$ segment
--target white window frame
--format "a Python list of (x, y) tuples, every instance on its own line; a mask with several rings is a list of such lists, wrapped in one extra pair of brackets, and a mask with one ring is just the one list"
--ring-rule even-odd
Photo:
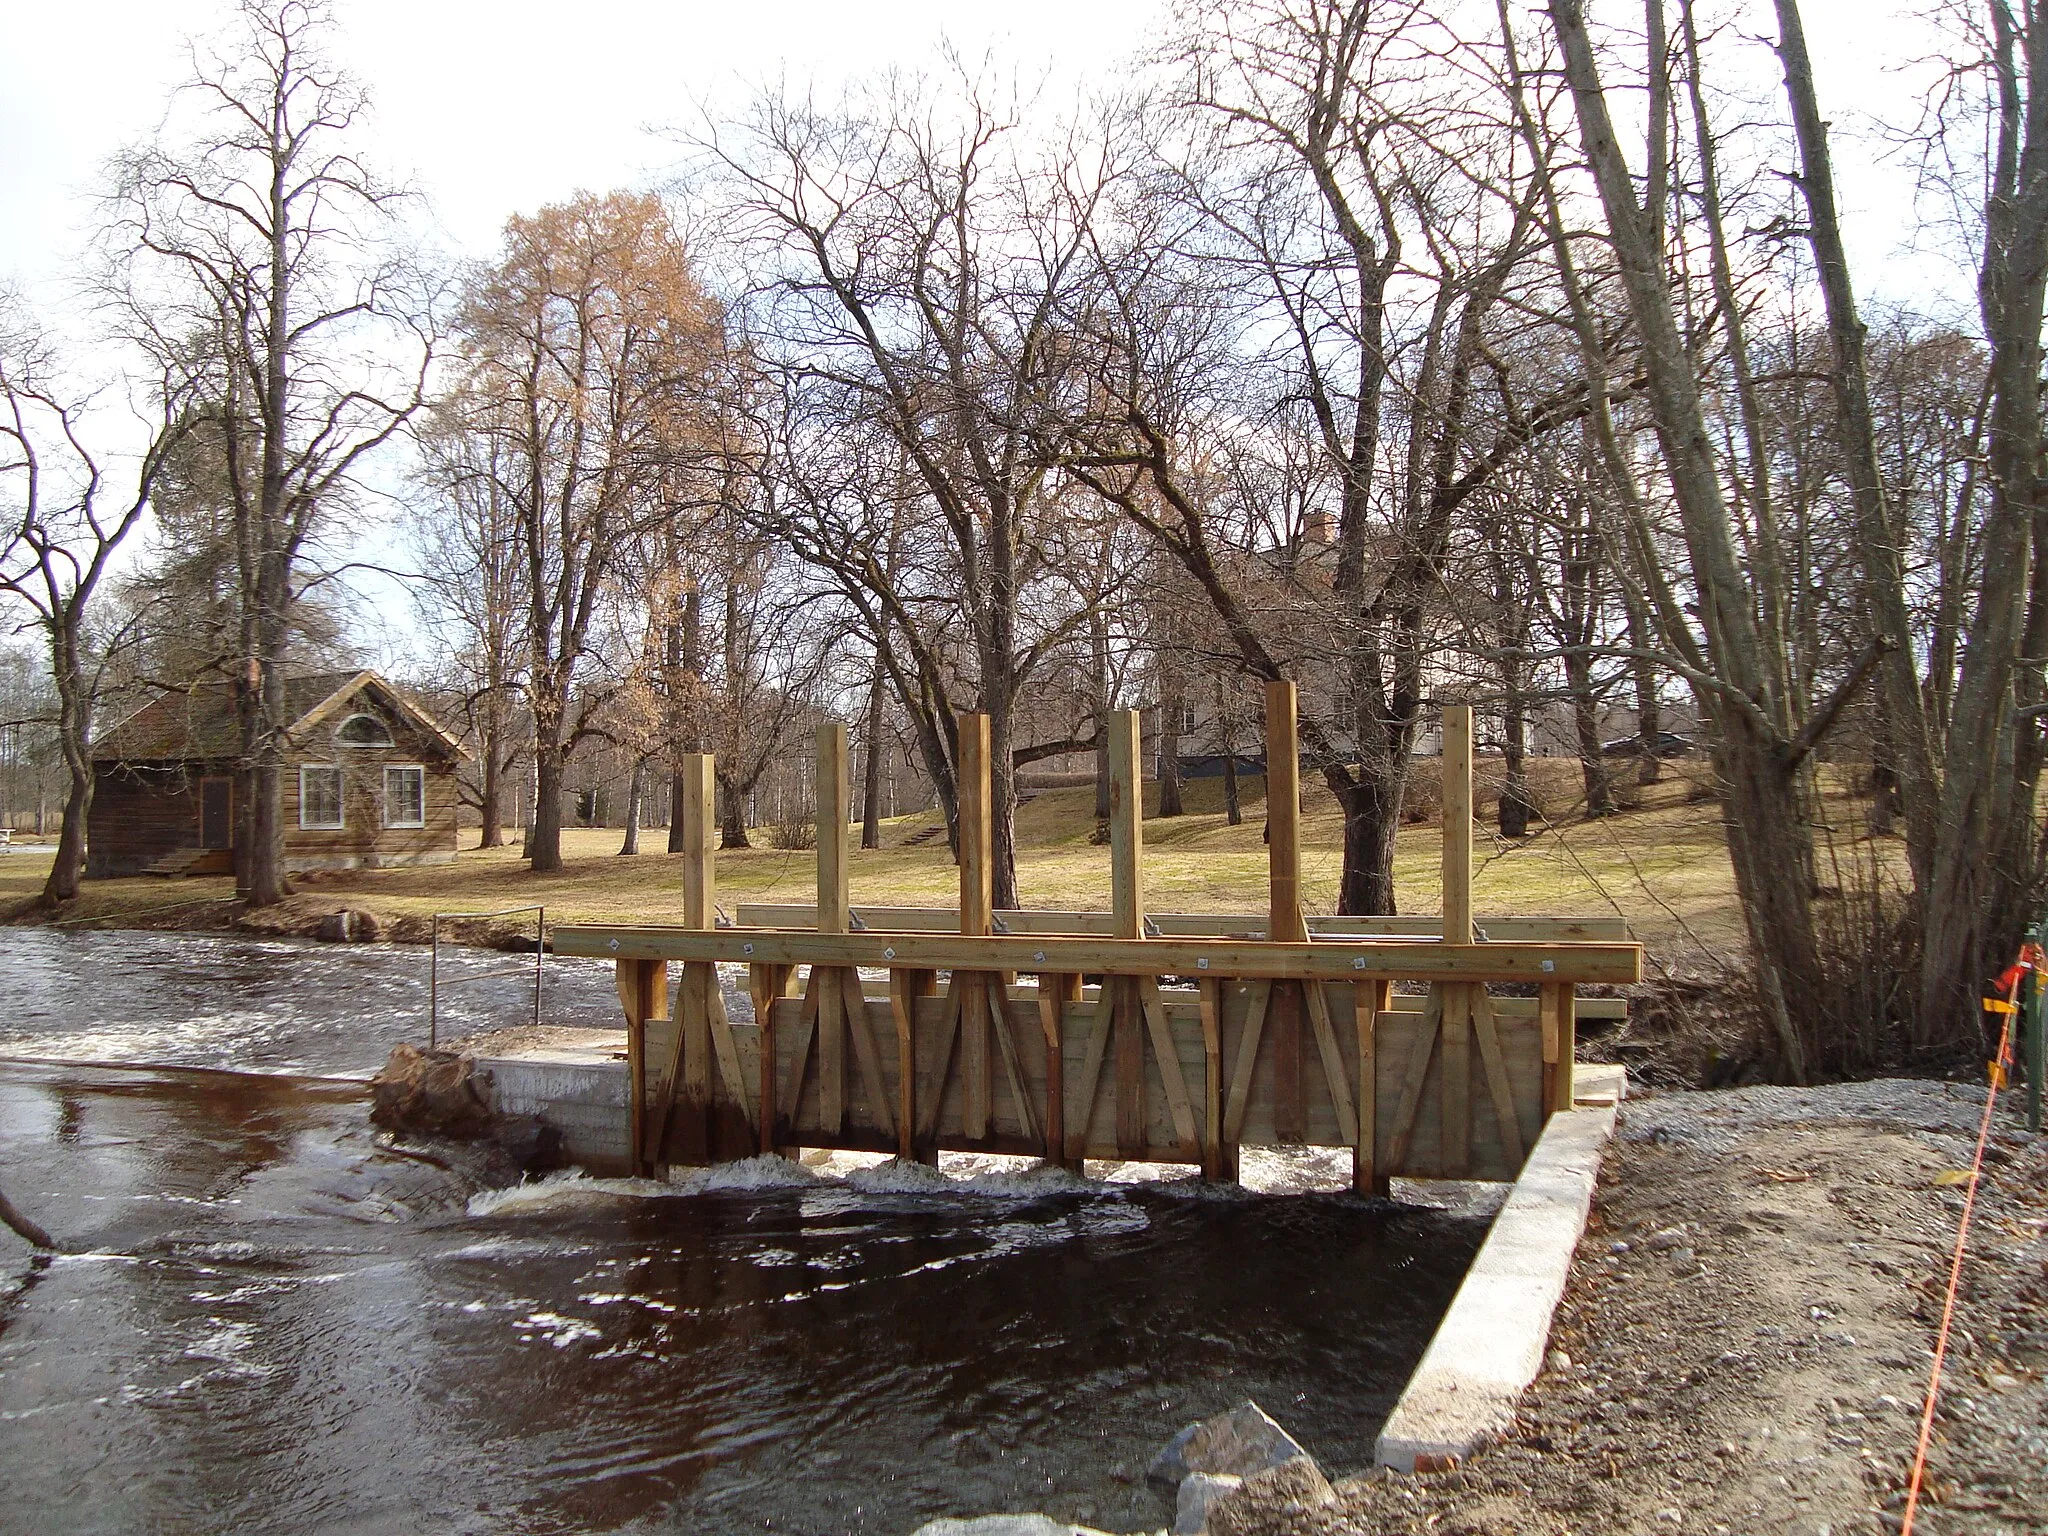
[[(338, 764), (304, 764), (299, 768), (299, 827), (304, 830), (345, 830), (346, 781), (342, 766)], [(334, 774), (336, 806), (336, 819), (331, 822), (310, 820), (308, 813), (307, 775), (314, 772)]]
[[(384, 768), (383, 824), (386, 828), (405, 829), (417, 829), (426, 826), (426, 772), (423, 764), (391, 764)], [(392, 775), (399, 773), (417, 774), (419, 785), (418, 803), (419, 819), (400, 821), (392, 819), (392, 800), (391, 783)]]
[[(334, 729), (334, 740), (337, 747), (354, 750), (377, 750), (388, 749), (397, 744), (388, 724), (376, 715), (363, 711), (357, 711), (344, 718)], [(342, 733), (357, 720), (368, 720), (383, 733), (384, 740), (373, 742), (363, 742), (346, 739)]]

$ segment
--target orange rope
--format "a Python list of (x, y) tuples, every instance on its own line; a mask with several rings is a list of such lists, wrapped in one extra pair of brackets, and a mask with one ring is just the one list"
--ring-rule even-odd
[[(1900, 1536), (1911, 1536), (1925, 1472), (1927, 1456), (1971, 1220), (1998, 1091), (2004, 1085), (2009, 1057), (2013, 1011), (2002, 1011), (2003, 1021), (1996, 1055), (1991, 1065), (1985, 1104), (1960, 1220), (1912, 1468)], [(2034, 967), (2025, 958), (2008, 972), (2007, 1007), (2016, 1004), (2023, 974)]]

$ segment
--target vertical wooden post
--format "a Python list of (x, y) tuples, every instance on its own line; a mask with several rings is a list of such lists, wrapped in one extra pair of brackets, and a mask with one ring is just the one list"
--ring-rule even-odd
[(1109, 790), (1114, 932), (1118, 939), (1143, 939), (1144, 905), (1142, 882), (1142, 778), (1139, 711), (1117, 711), (1109, 714)]
[[(713, 1049), (710, 1035), (713, 991), (719, 984), (714, 964), (683, 965), (673, 1024), (680, 1033), (681, 1095), (684, 1105), (686, 1155), (708, 1161), (719, 1151), (712, 1146), (715, 1116), (712, 1102)], [(715, 874), (710, 833), (714, 819), (715, 759), (710, 753), (685, 754), (680, 763), (683, 798), (677, 812), (681, 815), (685, 927), (711, 929), (715, 904)]]
[(715, 905), (715, 870), (710, 842), (715, 792), (715, 758), (709, 753), (689, 753), (680, 758), (683, 801), (677, 809), (682, 821), (684, 908), (684, 926), (696, 929), (712, 928)]
[[(1469, 705), (1445, 705), (1442, 711), (1442, 941), (1449, 945), (1471, 945), (1474, 941), (1472, 894), (1472, 815), (1473, 717)], [(1472, 1028), (1472, 985), (1456, 983), (1443, 987), (1442, 1038), (1442, 1166), (1447, 1177), (1461, 1177), (1470, 1165), (1470, 1072)]]
[(934, 975), (931, 971), (892, 969), (889, 977), (891, 1011), (896, 1034), (898, 1072), (896, 1113), (899, 1157), (907, 1161), (918, 1157), (919, 1150), (916, 1143), (917, 1091), (917, 1071), (915, 1042), (916, 1014), (919, 1000), (931, 993)]
[(1082, 1160), (1069, 1156), (1066, 1126), (1066, 1092), (1064, 1068), (1064, 1023), (1067, 1004), (1081, 1000), (1083, 978), (1079, 975), (1041, 973), (1038, 978), (1038, 1000), (1047, 1056), (1046, 1091), (1046, 1113), (1044, 1119), (1045, 1158), (1078, 1173), (1082, 1168)]
[(628, 1127), (628, 1173), (637, 1177), (648, 1170), (644, 1154), (647, 1116), (646, 1048), (646, 1024), (649, 1018), (659, 1019), (668, 1012), (666, 963), (659, 961), (626, 958), (615, 962), (615, 984), (627, 1021)]
[[(713, 1159), (713, 1043), (711, 1037), (712, 989), (718, 985), (715, 965), (689, 962), (680, 968), (667, 1034), (653, 1051), (642, 1049), (643, 1068), (658, 1066), (660, 1087), (654, 1101), (652, 1123), (645, 1124), (644, 1158), (650, 1163), (664, 1163), (671, 1124), (678, 1138), (680, 1161), (703, 1163)], [(685, 927), (710, 929), (715, 898), (711, 843), (715, 764), (711, 754), (686, 754), (679, 764), (682, 798), (675, 810), (681, 821)]]
[[(989, 716), (965, 713), (958, 718), (959, 757), (960, 925), (962, 934), (979, 936), (991, 933), (992, 901), (992, 782)], [(952, 987), (961, 1000), (959, 1014), (963, 1136), (972, 1143), (987, 1137), (993, 1113), (993, 1085), (990, 1056), (989, 978), (980, 975), (955, 973)]]
[(1470, 1108), (1472, 1021), (1471, 986), (1463, 982), (1447, 984), (1442, 989), (1441, 1176), (1462, 1179), (1469, 1168), (1471, 1131)]
[[(832, 721), (817, 728), (816, 810), (817, 822), (817, 929), (822, 933), (847, 933), (850, 911), (846, 845), (850, 807), (847, 730), (843, 724)], [(827, 1133), (838, 1135), (845, 1123), (846, 1002), (860, 1007), (857, 972), (814, 966), (812, 984), (818, 994), (817, 1027), (820, 1114)], [(850, 986), (856, 994), (842, 1003), (841, 989)]]
[(1300, 896), (1300, 784), (1296, 684), (1280, 679), (1266, 684), (1267, 827), (1269, 858), (1269, 938), (1275, 942), (1305, 942), (1307, 937)]
[(1573, 985), (1566, 983), (1552, 983), (1541, 986), (1539, 997), (1539, 1013), (1542, 1049), (1543, 1110), (1545, 1114), (1574, 1107), (1575, 1007)]
[[(1141, 868), (1143, 799), (1140, 712), (1127, 709), (1109, 714), (1109, 791), (1112, 870), (1112, 910), (1115, 938), (1127, 940), (1144, 939), (1144, 903)], [(1105, 975), (1098, 1005), (1098, 1027), (1112, 1029), (1117, 1148), (1123, 1156), (1141, 1156), (1146, 1146), (1144, 1031), (1136, 977)]]
[(1575, 1004), (1575, 986), (1565, 983), (1559, 990), (1559, 1058), (1556, 1068), (1554, 1087), (1558, 1109), (1571, 1110), (1576, 1106), (1575, 1073), (1576, 1031)]
[[(1305, 942), (1307, 937), (1300, 896), (1300, 803), (1297, 689), (1293, 681), (1277, 680), (1266, 684), (1267, 829), (1269, 861), (1269, 938), (1276, 942)], [(1276, 1138), (1285, 1145), (1306, 1142), (1307, 1119), (1303, 1077), (1302, 1018), (1304, 1003), (1299, 982), (1275, 981), (1270, 998), (1267, 1031), (1271, 1039), (1274, 1076), (1273, 1110)]]
[[(642, 1177), (649, 1171), (644, 1155), (646, 1121), (647, 1117), (645, 1020), (638, 1016), (629, 1018), (627, 1029), (628, 1123), (628, 1142), (627, 1173), (629, 1177)], [(637, 962), (619, 962), (623, 967)]]
[(1203, 1175), (1211, 1181), (1226, 1177), (1222, 1143), (1223, 1106), (1223, 1072), (1221, 1046), (1222, 984), (1220, 980), (1203, 979), (1199, 984), (1199, 1004), (1204, 1047), (1203, 1135)]
[(1442, 712), (1442, 937), (1445, 944), (1468, 945), (1474, 941), (1472, 877), (1473, 720), (1470, 705), (1446, 705)]
[(989, 716), (964, 713), (958, 717), (959, 759), (958, 785), (960, 914), (962, 935), (985, 936), (991, 932), (992, 894), (992, 801)]
[(795, 967), (787, 965), (757, 965), (749, 968), (750, 991), (753, 1001), (760, 1053), (760, 1094), (761, 1116), (757, 1126), (760, 1154), (771, 1154), (780, 1150), (777, 1137), (779, 1102), (778, 1042), (775, 1009), (777, 1003), (787, 992)]
[(842, 933), (849, 931), (849, 893), (846, 848), (850, 811), (847, 729), (842, 723), (834, 722), (819, 726), (816, 733), (817, 751), (816, 802), (817, 828), (817, 926), (819, 932)]
[(1357, 1138), (1354, 1149), (1354, 1190), (1365, 1195), (1383, 1193), (1386, 1181), (1377, 1168), (1378, 1100), (1377, 1017), (1391, 1005), (1391, 983), (1385, 979), (1354, 984), (1354, 1020), (1357, 1054)]

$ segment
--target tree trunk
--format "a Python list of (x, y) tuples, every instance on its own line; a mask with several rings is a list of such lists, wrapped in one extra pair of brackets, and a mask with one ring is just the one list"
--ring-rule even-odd
[(1013, 714), (1011, 698), (1007, 686), (989, 699), (990, 731), (992, 840), (991, 855), (992, 909), (1013, 910), (1019, 906), (1015, 829), (1015, 783)]
[(290, 891), (283, 867), (282, 765), (273, 760), (258, 763), (252, 774), (252, 831), (253, 839), (250, 880), (246, 898), (251, 905), (260, 907), (279, 903)]
[[(52, 905), (76, 898), (85, 857), (87, 824), (95, 786), (91, 757), (91, 704), (88, 685), (80, 666), (76, 627), (61, 622), (52, 632), (53, 672), (59, 695), (59, 744), (67, 776), (67, 795), (55, 858), (43, 889), (43, 902)], [(37, 833), (43, 831), (40, 794)]]
[(1526, 762), (1527, 719), (1523, 692), (1518, 679), (1512, 676), (1508, 684), (1503, 712), (1504, 779), (1497, 810), (1497, 825), (1502, 836), (1511, 839), (1525, 838), (1536, 813), (1529, 786)]
[(1623, 587), (1629, 646), (1638, 653), (1630, 662), (1635, 703), (1638, 785), (1646, 787), (1661, 781), (1663, 764), (1660, 748), (1662, 726), (1656, 662), (1649, 655), (1653, 640), (1649, 613), (1632, 582)]
[(1611, 816), (1615, 812), (1610, 779), (1602, 752), (1598, 701), (1594, 686), (1592, 657), (1575, 651), (1564, 659), (1567, 687), (1573, 710), (1575, 745), (1581, 765), (1587, 819), (1596, 819)]
[[(718, 789), (720, 806), (720, 849), (745, 849), (751, 847), (746, 814), (746, 792), (731, 775), (713, 770)], [(672, 812), (673, 819), (680, 822), (680, 806), (682, 802), (678, 799)]]
[(49, 905), (71, 900), (77, 897), (86, 851), (86, 830), (95, 786), (88, 764), (84, 773), (73, 771), (61, 822), (55, 860), (44, 887), (44, 899)]
[(1223, 760), (1223, 785), (1226, 819), (1228, 825), (1234, 826), (1241, 825), (1243, 820), (1240, 791), (1235, 752), (1230, 743), (1226, 742)]
[(0, 1191), (0, 1223), (5, 1225), (33, 1247), (48, 1251), (55, 1251), (58, 1246), (45, 1229), (24, 1214), (9, 1200), (4, 1191)]
[[(701, 730), (693, 717), (697, 700), (683, 696), (697, 685), (703, 671), (703, 621), (701, 588), (693, 580), (685, 586), (679, 615), (673, 614), (664, 637), (668, 700), (670, 747), (675, 756), (670, 773), (670, 816), (667, 845), (669, 853), (684, 852), (685, 845), (680, 810), (686, 794), (685, 775), (679, 756), (701, 744)], [(728, 583), (726, 636), (730, 643), (731, 589)], [(746, 847), (743, 817), (740, 845)]]
[(865, 727), (865, 758), (863, 768), (862, 825), (860, 847), (864, 850), (880, 849), (882, 738), (884, 726), (884, 694), (885, 674), (878, 664), (870, 687)]
[(1865, 360), (1865, 328), (1859, 317), (1837, 216), (1825, 123), (1821, 118), (1797, 0), (1775, 0), (1781, 33), (1779, 50), (1800, 147), (1802, 172), (1799, 184), (1809, 213), (1808, 231), (1825, 300), (1833, 362), (1830, 377), (1836, 406), (1835, 425), (1856, 514), (1856, 535), (1867, 608), (1873, 627), (1888, 647), (1880, 663), (1880, 695), (1887, 720), (1892, 762), (1903, 790), (1909, 859), (1916, 892), (1925, 890), (1931, 877), (1939, 780), (1915, 661), (1900, 542), (1893, 525), (1879, 463)]
[(1717, 678), (1727, 692), (1701, 686), (1702, 710), (1711, 709), (1718, 737), (1716, 753), (1732, 862), (1785, 1072), (1796, 1083), (1808, 1076), (1807, 1049), (1793, 1017), (1817, 1012), (1827, 1004), (1810, 905), (1810, 850), (1797, 791), (1797, 760), (1791, 751), (1789, 704), (1780, 684), (1783, 656), (1766, 654), (1776, 637), (1760, 632), (1726, 506), (1691, 361), (1680, 339), (1661, 252), (1652, 243), (1610, 120), (1579, 0), (1548, 0), (1590, 170), (1596, 183), (1641, 345), (1641, 364), (1689, 559), (1700, 619)]
[(1333, 785), (1344, 813), (1344, 858), (1338, 911), (1346, 915), (1395, 915), (1396, 909), (1392, 869), (1405, 789), (1405, 776), (1370, 775), (1364, 763), (1356, 781), (1344, 786)]
[(624, 836), (620, 852), (620, 856), (637, 855), (639, 851), (639, 837), (646, 768), (645, 759), (636, 759), (631, 770), (624, 818), (625, 822)]
[(2010, 10), (1990, 6), (1997, 113), (1979, 288), (1983, 325), (1991, 350), (1985, 464), (1992, 499), (1982, 531), (1981, 582), (1952, 701), (1932, 869), (1925, 899), (1920, 1003), (1914, 1038), (1924, 1048), (1953, 1048), (1982, 1041), (1978, 997), (1983, 975), (2004, 962), (1999, 943), (2021, 914), (2009, 910), (2019, 870), (1993, 867), (2012, 858), (2020, 821), (2032, 834), (2033, 805), (2012, 803), (2019, 761), (2011, 713), (2024, 636), (2026, 573), (2043, 498), (2039, 464), (2043, 431), (2038, 385), (2042, 367), (2041, 334), (2048, 264), (2048, 18), (2027, 12), (2017, 33)]
[(503, 798), (504, 792), (503, 725), (499, 697), (494, 691), (479, 730), (479, 815), (482, 822), (479, 849), (503, 847)]
[(543, 738), (536, 742), (535, 759), (536, 800), (528, 843), (528, 856), (532, 872), (539, 873), (558, 871), (563, 867), (561, 848), (563, 785), (565, 768), (561, 746)]
[(1157, 815), (1162, 818), (1184, 815), (1180, 758), (1180, 730), (1182, 708), (1178, 693), (1163, 694), (1158, 716), (1157, 776), (1159, 787)]
[(1094, 691), (1095, 761), (1095, 799), (1094, 818), (1099, 823), (1106, 823), (1111, 813), (1109, 746), (1109, 670), (1107, 622), (1098, 609), (1090, 618), (1091, 659)]

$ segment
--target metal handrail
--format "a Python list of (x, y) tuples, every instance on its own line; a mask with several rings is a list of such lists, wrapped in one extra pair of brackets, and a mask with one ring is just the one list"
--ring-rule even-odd
[[(438, 912), (432, 915), (430, 947), (430, 994), (429, 1049), (438, 1048), (438, 995), (443, 985), (438, 975), (440, 926), (441, 920), (479, 920), (531, 913), (535, 914), (533, 985), (533, 1023), (537, 1028), (541, 1019), (545, 941), (545, 905), (534, 904), (490, 911), (464, 912)], [(525, 973), (525, 965), (517, 965), (475, 975), (451, 978), (447, 986)]]

